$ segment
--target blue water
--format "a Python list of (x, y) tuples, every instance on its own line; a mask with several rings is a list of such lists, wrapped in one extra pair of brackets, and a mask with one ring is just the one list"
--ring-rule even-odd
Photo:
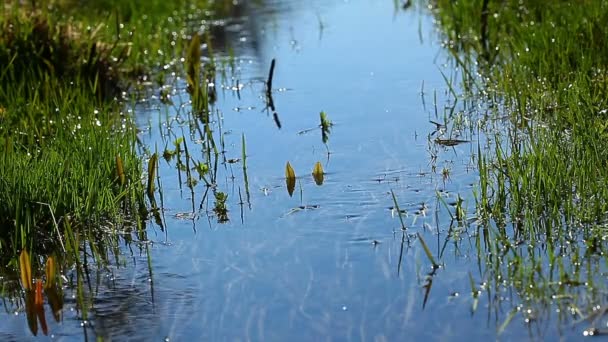
[[(434, 145), (427, 138), (436, 128), (429, 120), (441, 122), (449, 96), (442, 72), (451, 75), (431, 17), (425, 9), (400, 10), (390, 1), (353, 0), (349, 1), (278, 2), (263, 8), (251, 7), (249, 15), (234, 22), (233, 47), (235, 69), (217, 79), (218, 98), (213, 117), (216, 140), (223, 139), (224, 152), (218, 168), (217, 189), (228, 194), (229, 222), (219, 224), (212, 211), (215, 199), (201, 182), (194, 187), (194, 197), (184, 182), (180, 187), (175, 161), (167, 163), (161, 157), (159, 172), (163, 192), (164, 228), (151, 223), (148, 232), (153, 274), (149, 274), (147, 255), (136, 248), (124, 250), (124, 266), (101, 271), (92, 324), (87, 330), (90, 338), (96, 335), (112, 340), (222, 341), (227, 340), (275, 341), (350, 340), (396, 341), (459, 340), (464, 336), (474, 340), (537, 338), (555, 337), (558, 332), (544, 327), (540, 333), (516, 317), (507, 333), (496, 335), (508, 312), (491, 307), (483, 297), (474, 315), (469, 272), (480, 281), (476, 250), (470, 241), (444, 243), (451, 219), (439, 195), (449, 204), (462, 195), (472, 217), (472, 189), (478, 178), (471, 164), (471, 153), (476, 150), (476, 135), (463, 135), (474, 142), (447, 148)], [(165, 106), (153, 97), (134, 110), (144, 144), (159, 151), (183, 135), (194, 159), (202, 160), (200, 136), (190, 130), (188, 97), (183, 79), (176, 79), (173, 99), (176, 106)], [(57, 340), (82, 340), (82, 330), (76, 316), (67, 314), (63, 324), (51, 326)], [(272, 96), (282, 128), (278, 128), (271, 111), (265, 109), (264, 83), (272, 58), (276, 59)], [(240, 158), (243, 134), (246, 141), (249, 202), (241, 162), (222, 164), (223, 159)], [(318, 127), (321, 110), (334, 122), (327, 146), (322, 141)], [(289, 160), (299, 178), (292, 197), (285, 188), (285, 165)], [(415, 234), (419, 232), (442, 267), (430, 279), (431, 264)], [(9, 318), (2, 330), (15, 331), (14, 336), (29, 336), (21, 318)], [(318, 160), (326, 172), (323, 186), (316, 185), (310, 173)], [(407, 231), (403, 234), (390, 191), (397, 197)], [(424, 285), (433, 280), (426, 304)], [(224, 51), (225, 61), (231, 61), (230, 51)]]
[[(420, 175), (430, 170), (427, 136), (433, 129), (434, 108), (423, 109), (421, 91), (437, 91), (440, 99), (445, 98), (445, 83), (439, 71), (444, 54), (435, 42), (431, 18), (418, 12), (397, 13), (391, 2), (352, 1), (313, 4), (271, 13), (254, 12), (258, 35), (247, 34), (236, 48), (238, 71), (235, 80), (224, 81), (224, 89), (241, 82), (240, 99), (230, 90), (221, 91), (217, 107), (220, 113), (227, 158), (240, 158), (242, 133), (246, 138), (248, 175), (252, 209), (245, 205), (241, 222), (238, 190), (246, 197), (241, 164), (221, 165), (218, 187), (229, 194), (230, 223), (219, 224), (199, 210), (193, 220), (174, 218), (192, 211), (190, 190), (178, 191), (175, 168), (160, 163), (167, 222), (167, 237), (160, 233), (152, 250), (155, 303), (147, 311), (156, 311), (161, 318), (150, 317), (150, 336), (167, 336), (173, 340), (341, 340), (402, 339), (404, 333), (413, 340), (455, 336), (479, 324), (470, 319), (453, 319), (467, 313), (466, 298), (450, 300), (452, 291), (467, 292), (468, 275), (458, 267), (437, 277), (424, 312), (422, 308), (424, 277), (431, 265), (413, 237), (403, 244), (399, 220), (389, 209), (394, 206), (390, 191), (394, 190), (402, 208), (411, 213), (405, 220), (410, 232), (437, 229), (434, 213), (438, 189), (469, 192), (475, 174), (467, 174), (458, 154), (468, 155), (468, 145), (446, 151), (445, 158), (459, 158), (452, 166), (453, 179), (444, 186), (440, 175)], [(278, 130), (271, 113), (264, 110), (264, 81), (272, 58), (277, 60), (272, 95), (281, 126)], [(154, 129), (158, 115), (152, 110), (139, 114), (142, 122), (152, 120), (151, 132), (142, 136), (147, 144), (165, 146)], [(327, 148), (322, 143), (320, 129), (298, 134), (319, 125), (319, 111), (325, 111), (333, 124)], [(293, 198), (285, 190), (284, 169), (288, 160), (299, 177)], [(324, 185), (317, 186), (310, 175), (316, 161), (321, 161), (326, 173)], [(105, 333), (115, 336), (125, 335), (120, 329), (106, 327)], [(195, 190), (196, 210), (201, 199), (204, 185)], [(427, 203), (427, 216), (412, 214)], [(428, 231), (427, 240), (436, 247), (437, 236)], [(482, 336), (493, 336), (491, 330), (481, 329)], [(142, 316), (140, 309), (125, 316)], [(255, 38), (257, 50), (247, 43)], [(293, 210), (301, 206), (311, 206), (304, 210)]]

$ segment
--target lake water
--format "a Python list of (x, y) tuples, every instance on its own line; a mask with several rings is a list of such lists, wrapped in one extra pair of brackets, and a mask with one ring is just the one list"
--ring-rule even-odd
[[(470, 151), (477, 151), (476, 136), (468, 133), (450, 137), (473, 141), (447, 147), (433, 143), (437, 126), (429, 121), (442, 122), (449, 100), (444, 74), (451, 76), (431, 15), (423, 8), (400, 9), (392, 1), (355, 0), (347, 1), (275, 2), (249, 8), (247, 15), (232, 21), (227, 27), (233, 58), (228, 50), (221, 53), (237, 67), (216, 80), (217, 97), (212, 126), (219, 151), (215, 190), (227, 194), (228, 221), (220, 224), (213, 210), (216, 199), (201, 180), (191, 191), (186, 184), (185, 172), (178, 174), (175, 161), (160, 159), (159, 172), (162, 189), (163, 227), (151, 223), (148, 232), (151, 269), (146, 255), (135, 246), (125, 249), (122, 265), (100, 272), (93, 318), (83, 329), (68, 297), (64, 322), (50, 325), (55, 340), (80, 340), (100, 336), (107, 340), (234, 341), (310, 341), (314, 340), (369, 341), (484, 340), (581, 336), (575, 331), (558, 332), (552, 320), (529, 324), (516, 317), (501, 336), (496, 333), (511, 309), (488, 305), (490, 294), (484, 292), (475, 311), (469, 274), (481, 289), (481, 269), (473, 242), (475, 228), (450, 228), (451, 216), (459, 194), (464, 199), (468, 217), (474, 217), (472, 191), (477, 178)], [(190, 125), (188, 97), (183, 79), (176, 79), (172, 105), (164, 105), (154, 97), (136, 107), (135, 112), (143, 144), (160, 153), (182, 136), (193, 161), (204, 160), (201, 137)], [(22, 340), (30, 335), (22, 317), (9, 314), (2, 325), (8, 339)], [(277, 116), (266, 107), (265, 82), (272, 58), (276, 59), (272, 93)], [(289, 161), (298, 177), (293, 195), (288, 194), (285, 183), (285, 165)], [(322, 110), (333, 123), (327, 144), (322, 141), (319, 115)], [(311, 174), (316, 162), (321, 162), (325, 173), (323, 185), (317, 185)], [(417, 234), (421, 235), (441, 267), (434, 271)], [(396, 196), (407, 230), (403, 233), (391, 192)], [(246, 183), (243, 169), (242, 148), (243, 135), (246, 142)]]

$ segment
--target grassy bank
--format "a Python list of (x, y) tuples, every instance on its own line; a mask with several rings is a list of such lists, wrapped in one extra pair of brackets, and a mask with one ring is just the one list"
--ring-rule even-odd
[(32, 288), (18, 279), (25, 265), (18, 260), (21, 250), (30, 252), (33, 279), (43, 278), (45, 261), (53, 254), (60, 273), (75, 268), (80, 305), (86, 320), (86, 301), (82, 293), (83, 253), (90, 256), (89, 260), (102, 265), (109, 262), (118, 249), (121, 238), (128, 242), (134, 237), (145, 241), (145, 224), (149, 217), (148, 182), (145, 178), (135, 128), (129, 109), (141, 91), (164, 82), (165, 71), (185, 71), (180, 61), (185, 56), (194, 32), (198, 32), (209, 41), (207, 20), (229, 14), (235, 9), (231, 1), (97, 1), (91, 2), (51, 0), (27, 3), (16, 1), (5, 2), (0, 9), (0, 184), (0, 264), (3, 294), (19, 297), (21, 288)]
[[(541, 1), (496, 1), (478, 0), (453, 2), (440, 0), (432, 3), (445, 42), (463, 76), (465, 89), (471, 90), (463, 100), (479, 109), (476, 117), (487, 140), (480, 141), (477, 159), (480, 177), (476, 198), (480, 224), (476, 233), (478, 254), (484, 266), (478, 280), (488, 283), (488, 302), (501, 316), (498, 328), (501, 332), (514, 320), (538, 326), (551, 317), (562, 324), (583, 324), (587, 334), (598, 333), (605, 313), (607, 288), (605, 278), (608, 199), (608, 173), (606, 169), (608, 158), (608, 77), (608, 30), (604, 24), (608, 18), (608, 4), (597, 1), (547, 2)], [(502, 306), (510, 302), (508, 310)]]

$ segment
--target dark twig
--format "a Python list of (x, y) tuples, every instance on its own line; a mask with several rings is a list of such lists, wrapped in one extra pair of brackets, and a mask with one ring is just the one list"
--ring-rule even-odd
[(275, 123), (280, 130), (281, 128), (281, 124), (278, 115), (275, 108), (273, 99), (272, 94), (272, 84), (276, 60), (273, 58), (271, 62), (268, 78), (266, 84), (266, 91), (267, 107), (273, 112), (273, 116)]

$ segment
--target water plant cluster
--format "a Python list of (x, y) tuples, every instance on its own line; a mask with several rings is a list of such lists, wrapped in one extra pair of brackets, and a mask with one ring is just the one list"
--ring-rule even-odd
[(457, 98), (472, 110), (479, 139), (475, 158), (479, 171), (479, 183), (475, 195), (478, 222), (475, 232), (469, 232), (475, 243), (480, 265), (471, 289), (476, 299), (482, 289), (487, 293), (487, 306), (495, 313), (497, 330), (501, 332), (516, 321), (526, 325), (533, 336), (542, 335), (547, 321), (554, 318), (560, 329), (580, 325), (585, 335), (604, 333), (607, 308), (606, 255), (608, 200), (606, 162), (608, 158), (608, 76), (608, 32), (605, 23), (608, 18), (608, 4), (600, 1), (572, 1), (568, 2), (471, 0), (459, 1), (438, 0), (429, 3), (438, 22), (443, 41), (462, 77), (465, 94)]
[[(145, 177), (137, 135), (130, 108), (138, 99), (138, 94), (164, 85), (170, 71), (187, 70), (189, 83), (194, 89), (193, 98), (198, 111), (205, 112), (199, 97), (201, 80), (207, 80), (200, 69), (201, 62), (199, 33), (210, 44), (211, 19), (228, 15), (236, 5), (231, 1), (128, 1), (110, 0), (87, 2), (64, 0), (35, 1), (5, 1), (0, 8), (0, 186), (0, 271), (3, 297), (10, 297), (17, 311), (34, 307), (24, 305), (34, 285), (31, 279), (44, 278), (46, 260), (53, 260), (53, 268), (60, 274), (75, 274), (70, 283), (77, 289), (80, 317), (86, 321), (89, 302), (83, 285), (88, 263), (104, 265), (119, 255), (118, 248), (122, 241), (147, 241), (145, 228), (148, 218), (158, 213), (154, 200), (155, 163), (149, 163), (149, 179)], [(18, 262), (25, 251), (28, 262)], [(26, 264), (29, 276), (23, 277)]]

